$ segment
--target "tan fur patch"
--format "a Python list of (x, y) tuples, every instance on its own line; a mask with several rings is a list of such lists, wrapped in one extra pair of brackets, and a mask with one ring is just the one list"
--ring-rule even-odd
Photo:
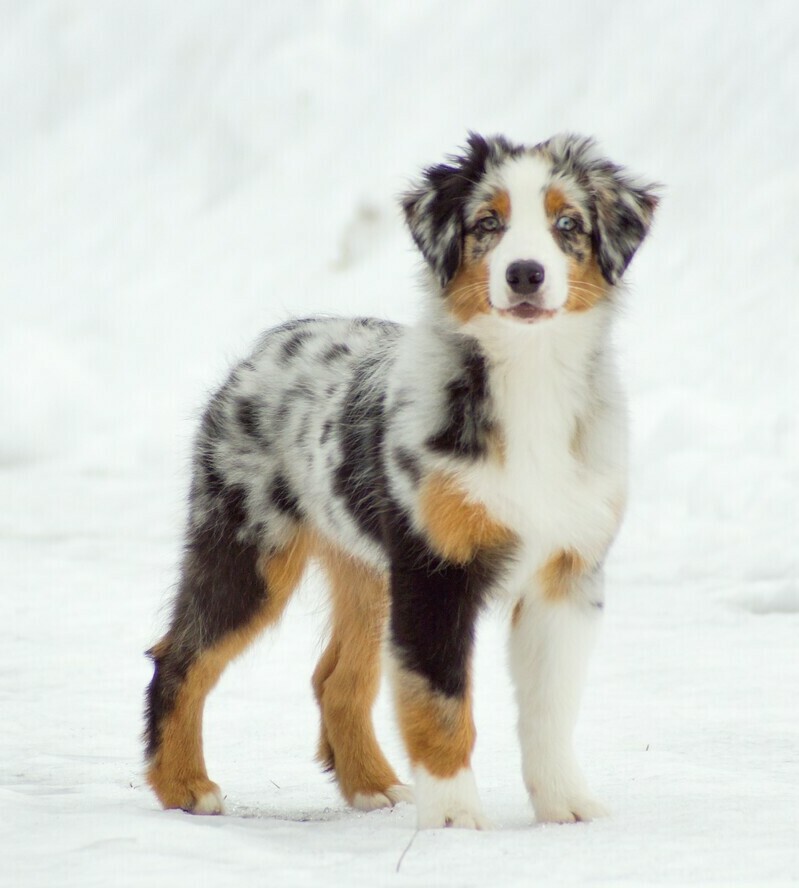
[(441, 556), (457, 564), (462, 564), (470, 562), (480, 549), (499, 548), (513, 543), (516, 538), (514, 533), (491, 517), (483, 504), (469, 500), (457, 481), (442, 472), (435, 472), (424, 482), (420, 497), (421, 516), (431, 545)]
[(449, 310), (461, 323), (466, 323), (478, 314), (486, 314), (490, 312), (489, 288), (489, 268), (484, 256), (474, 262), (466, 255), (458, 271), (446, 288), (446, 297)]
[(512, 627), (516, 627), (520, 621), (523, 607), (523, 603), (521, 599), (516, 603), (513, 609), (511, 617), (511, 621)]
[(400, 671), (396, 677), (396, 687), (398, 720), (412, 764), (422, 764), (431, 775), (441, 778), (451, 777), (469, 764), (476, 736), (472, 713), (470, 688), (463, 698), (451, 698), (431, 690), (425, 678)]
[(356, 795), (382, 793), (400, 781), (382, 753), (374, 733), (371, 710), (379, 689), (381, 640), (388, 613), (387, 578), (349, 555), (323, 543), (319, 548), (318, 555), (330, 582), (333, 611), (332, 636), (314, 672), (313, 687), (321, 712), (321, 730), (318, 756), (323, 765), (334, 769), (342, 794), (352, 804)]
[[(321, 711), (323, 692), (325, 683), (336, 667), (340, 653), (340, 640), (333, 635), (326, 646), (314, 670), (312, 677), (312, 685), (317, 703)], [(325, 771), (332, 771), (335, 767), (335, 754), (326, 729), (324, 715), (322, 712), (319, 741), (317, 747), (316, 759), (323, 767)]]
[(565, 310), (573, 312), (583, 312), (592, 308), (608, 295), (610, 288), (603, 276), (596, 260), (592, 253), (584, 263), (578, 263), (574, 260), (570, 260), (568, 277), (569, 291)]
[(538, 572), (538, 577), (546, 600), (553, 602), (562, 600), (569, 595), (573, 587), (574, 579), (586, 571), (587, 565), (583, 559), (578, 553), (568, 550), (564, 550), (551, 557)]
[[(473, 234), (468, 234), (466, 239), (460, 268), (447, 286), (445, 294), (450, 312), (462, 323), (466, 323), (477, 315), (490, 313), (491, 308), (489, 294), (489, 271), (487, 254)], [(479, 208), (478, 215), (492, 211), (499, 216), (503, 224), (507, 224), (511, 214), (511, 201), (507, 191), (501, 190), (494, 194), (490, 200)]]
[(503, 222), (507, 223), (511, 215), (511, 205), (510, 196), (508, 192), (504, 190), (499, 190), (493, 197), (486, 207), (486, 209), (494, 211), (499, 215)]
[[(262, 558), (260, 566), (270, 592), (268, 606), (273, 604), (282, 611), (290, 594), (294, 591), (302, 576), (315, 541), (313, 535), (306, 531), (298, 532), (289, 545), (279, 552)], [(269, 614), (265, 614), (267, 622), (271, 622)]]
[[(227, 635), (214, 647), (201, 653), (189, 668), (178, 692), (176, 704), (160, 725), (161, 742), (147, 772), (147, 779), (164, 807), (191, 810), (204, 794), (216, 788), (208, 777), (204, 760), (202, 736), (202, 716), (206, 697), (216, 684), (227, 664), (244, 650), (257, 634), (279, 618), (302, 575), (309, 552), (309, 537), (301, 532), (285, 550), (262, 560), (261, 569), (267, 580), (269, 592), (264, 605), (245, 626)], [(171, 642), (167, 636), (152, 649), (162, 657)]]
[(554, 186), (548, 189), (545, 195), (544, 202), (545, 211), (550, 218), (554, 218), (560, 214), (564, 208), (568, 207), (568, 202), (563, 192), (558, 188)]
[(205, 698), (216, 683), (228, 659), (221, 650), (202, 656), (190, 669), (179, 691), (176, 705), (163, 722), (161, 728), (161, 740), (158, 750), (147, 771), (147, 779), (164, 807), (192, 810), (200, 798), (215, 787), (207, 775), (203, 754), (202, 733), (202, 717)]

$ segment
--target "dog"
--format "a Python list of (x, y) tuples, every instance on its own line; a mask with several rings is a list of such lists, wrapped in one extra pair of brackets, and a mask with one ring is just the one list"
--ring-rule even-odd
[[(210, 401), (194, 446), (185, 551), (168, 633), (148, 652), (156, 668), (146, 696), (147, 779), (163, 806), (205, 815), (222, 812), (221, 790), (207, 776), (202, 747), (203, 702), (229, 661), (280, 617), (310, 558), (319, 561), (330, 584), (332, 634), (313, 674), (312, 685), (322, 714), (318, 757), (350, 804), (364, 811), (414, 800), (419, 828), (487, 826), (470, 763), (475, 737), (471, 698), (471, 667), (476, 618), (487, 601), (500, 598), (510, 604), (510, 669), (516, 692), (524, 780), (539, 822), (587, 821), (607, 813), (588, 789), (571, 745), (587, 659), (603, 607), (602, 564), (621, 522), (626, 496), (626, 412), (608, 342), (626, 268), (648, 232), (658, 200), (655, 185), (643, 183), (599, 154), (593, 139), (566, 134), (529, 147), (471, 133), (462, 152), (426, 169), (402, 198), (404, 217), (427, 269), (425, 311), (412, 328), (373, 318), (293, 320), (265, 333)], [(402, 784), (377, 744), (370, 715), (379, 685), (383, 649), (393, 685), (398, 723), (413, 770), (413, 790)]]

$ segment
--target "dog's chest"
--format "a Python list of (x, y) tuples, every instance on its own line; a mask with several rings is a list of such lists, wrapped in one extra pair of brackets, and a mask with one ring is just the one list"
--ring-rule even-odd
[(600, 467), (592, 452), (595, 434), (592, 399), (597, 395), (585, 376), (550, 373), (551, 367), (537, 367), (538, 372), (515, 373), (494, 381), (494, 393), (503, 440), (497, 456), (468, 468), (461, 476), (469, 496), (485, 504), (492, 517), (509, 527), (520, 539), (520, 563), (531, 572), (559, 550), (570, 550), (582, 554), (588, 562), (599, 562), (617, 528), (623, 483), (616, 472)]

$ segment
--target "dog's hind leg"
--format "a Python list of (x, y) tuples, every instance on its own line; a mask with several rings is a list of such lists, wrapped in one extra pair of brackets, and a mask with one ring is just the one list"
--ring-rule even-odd
[(319, 554), (330, 584), (333, 614), (331, 638), (314, 672), (313, 686), (321, 712), (321, 728), (318, 758), (325, 768), (333, 771), (342, 793), (350, 804), (364, 811), (411, 800), (411, 790), (401, 783), (379, 747), (372, 723), (372, 708), (379, 689), (381, 644), (388, 610), (387, 581), (368, 566), (330, 547), (323, 547)]
[(254, 544), (241, 542), (237, 535), (238, 523), (230, 518), (241, 510), (234, 490), (227, 489), (226, 498), (221, 495), (213, 524), (190, 534), (170, 630), (150, 651), (155, 664), (155, 673), (147, 691), (146, 730), (147, 779), (165, 808), (180, 808), (195, 813), (221, 813), (222, 799), (219, 787), (208, 778), (203, 755), (202, 722), (204, 702), (228, 662), (244, 650), (257, 634), (279, 618), (304, 571), (309, 547), (307, 533), (298, 529), (288, 544), (275, 551), (262, 554)]

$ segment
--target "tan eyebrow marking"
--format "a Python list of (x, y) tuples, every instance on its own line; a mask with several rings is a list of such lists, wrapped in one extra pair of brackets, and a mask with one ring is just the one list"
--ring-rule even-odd
[(545, 195), (544, 202), (545, 210), (548, 216), (556, 216), (569, 206), (568, 202), (563, 192), (558, 188), (553, 186), (548, 189)]
[(486, 209), (493, 210), (506, 221), (510, 218), (511, 210), (511, 203), (509, 193), (505, 190), (499, 190), (493, 197), (490, 202), (486, 205)]

